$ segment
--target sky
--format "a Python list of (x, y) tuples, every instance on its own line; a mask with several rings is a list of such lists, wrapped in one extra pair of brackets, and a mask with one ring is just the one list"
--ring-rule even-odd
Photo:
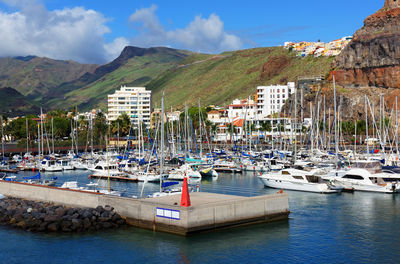
[(0, 0), (0, 57), (33, 55), (65, 60), (71, 59), (83, 63), (104, 64), (116, 58), (125, 46), (151, 47), (161, 46), (207, 53), (216, 53), (240, 49), (283, 45), (284, 41), (330, 41), (345, 36), (353, 35), (356, 30), (362, 27), (364, 19), (375, 12), (383, 6), (384, 0), (353, 0), (319, 1), (315, 0), (301, 1), (288, 0), (284, 1), (258, 0), (239, 1), (233, 0), (204, 0), (200, 1), (162, 0), (145, 1), (138, 0)]

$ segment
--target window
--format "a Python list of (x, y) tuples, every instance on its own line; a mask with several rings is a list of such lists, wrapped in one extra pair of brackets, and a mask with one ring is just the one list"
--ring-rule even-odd
[(346, 179), (352, 179), (361, 180), (365, 179), (361, 176), (359, 175), (353, 175), (349, 174), (342, 177)]
[(291, 176), (295, 179), (302, 180), (303, 180), (305, 179), (301, 176)]

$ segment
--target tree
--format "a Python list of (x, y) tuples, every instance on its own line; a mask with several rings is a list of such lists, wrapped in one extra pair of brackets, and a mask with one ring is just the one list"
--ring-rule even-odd
[(94, 120), (93, 129), (94, 139), (95, 143), (100, 144), (105, 142), (105, 134), (106, 136), (108, 126), (107, 123), (105, 116), (102, 112), (98, 112), (100, 113), (97, 113)]
[(119, 131), (119, 135), (122, 136), (127, 136), (129, 133), (131, 126), (131, 122), (129, 117), (126, 113), (122, 113), (116, 120), (111, 123), (111, 130), (112, 134), (116, 135)]
[(260, 125), (260, 131), (262, 131), (264, 135), (264, 141), (266, 138), (266, 132), (271, 132), (272, 130), (271, 123), (267, 121), (263, 121)]

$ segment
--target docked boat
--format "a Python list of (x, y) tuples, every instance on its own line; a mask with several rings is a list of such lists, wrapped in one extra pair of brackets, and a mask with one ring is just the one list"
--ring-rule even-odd
[(117, 176), (122, 177), (127, 176), (126, 173), (120, 172), (117, 165), (109, 164), (108, 164), (105, 162), (99, 162), (92, 168), (89, 170), (93, 171), (94, 175), (99, 176)]
[(400, 187), (400, 174), (382, 172), (380, 173), (372, 173), (366, 169), (355, 168), (348, 171), (343, 175), (335, 177), (325, 178), (337, 187), (341, 187), (347, 190), (362, 191), (372, 192), (391, 193), (395, 193), (399, 191)]
[(61, 159), (63, 160), (59, 160), (58, 162), (64, 171), (65, 170), (73, 170), (75, 169), (73, 165), (72, 165), (70, 160), (66, 159)]
[(43, 171), (52, 172), (59, 172), (63, 171), (63, 169), (61, 165), (56, 162), (56, 160), (48, 160), (46, 159), (41, 162), (41, 168)]
[(295, 169), (286, 169), (276, 172), (271, 172), (263, 174), (259, 178), (263, 183), (267, 187), (281, 189), (310, 192), (321, 193), (334, 193), (338, 192), (343, 188), (338, 188), (330, 185), (323, 180), (320, 175), (321, 170), (315, 169), (311, 171), (307, 171)]
[(175, 169), (171, 170), (168, 174), (169, 174), (168, 179), (171, 180), (182, 180), (187, 177), (188, 178), (196, 178), (200, 179), (203, 177), (202, 176), (199, 170), (198, 171), (195, 164), (183, 164), (182, 166), (177, 169)]

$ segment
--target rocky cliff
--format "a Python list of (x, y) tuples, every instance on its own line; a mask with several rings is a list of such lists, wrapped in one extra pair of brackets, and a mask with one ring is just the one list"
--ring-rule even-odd
[(334, 66), (336, 70), (332, 72), (335, 76), (338, 83), (348, 87), (355, 87), (359, 86), (368, 87), (400, 88), (400, 4), (395, 0), (386, 0), (384, 7), (376, 13), (368, 17), (364, 22), (364, 26), (355, 33), (352, 41), (335, 60)]

